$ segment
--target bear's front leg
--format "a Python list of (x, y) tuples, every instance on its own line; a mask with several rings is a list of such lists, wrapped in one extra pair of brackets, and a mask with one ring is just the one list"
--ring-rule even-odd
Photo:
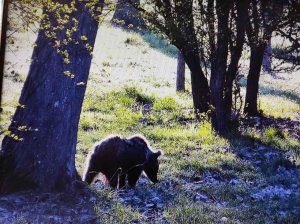
[(128, 174), (128, 183), (130, 187), (134, 187), (142, 172), (142, 170), (140, 169), (135, 169), (137, 170), (130, 171)]
[(93, 181), (95, 177), (98, 173), (96, 170), (97, 170), (96, 167), (96, 165), (95, 167), (92, 160), (90, 160), (86, 170), (83, 176), (83, 181), (88, 182), (86, 183), (91, 184)]

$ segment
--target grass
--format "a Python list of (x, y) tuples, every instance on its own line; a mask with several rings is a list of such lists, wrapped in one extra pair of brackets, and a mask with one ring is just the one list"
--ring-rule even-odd
[[(118, 134), (126, 137), (137, 133), (142, 134), (148, 139), (152, 147), (163, 151), (159, 175), (160, 182), (156, 185), (147, 184), (144, 186), (139, 184), (133, 191), (133, 195), (141, 199), (141, 204), (124, 203), (120, 199), (121, 192), (100, 188), (94, 189), (100, 199), (94, 204), (95, 212), (102, 223), (226, 223), (299, 223), (299, 209), (300, 205), (298, 192), (300, 176), (295, 170), (289, 174), (280, 175), (280, 170), (284, 170), (286, 160), (291, 163), (300, 164), (299, 143), (287, 132), (270, 127), (263, 130), (249, 128), (227, 139), (217, 136), (212, 130), (210, 121), (204, 118), (200, 123), (196, 121), (193, 112), (191, 96), (189, 92), (179, 94), (175, 92), (176, 58), (176, 49), (156, 36), (149, 33), (138, 34), (102, 25), (97, 38), (91, 70), (81, 114), (79, 127), (76, 160), (77, 170), (82, 174), (87, 154), (93, 144), (110, 134)], [(269, 76), (262, 77), (261, 82), (260, 108), (266, 115), (294, 119), (300, 111), (297, 91), (292, 80), (287, 75), (282, 79), (270, 80)], [(18, 100), (23, 79), (15, 80), (8, 75), (4, 81), (4, 111), (1, 115), (1, 128), (5, 130), (9, 124)], [(288, 198), (266, 198), (261, 201), (253, 200), (252, 195), (259, 192), (267, 186), (278, 186), (294, 189), (294, 193)], [(142, 208), (154, 195), (158, 195), (164, 204), (164, 209), (149, 217)], [(15, 65), (14, 56), (8, 56), (8, 61), (14, 61), (6, 64), (8, 70), (14, 69), (18, 74), (25, 74), (30, 62), (22, 61), (20, 65)], [(263, 146), (279, 153), (280, 157), (267, 160), (258, 149)], [(22, 36), (15, 41), (24, 47), (22, 51), (30, 51), (32, 43), (24, 41)], [(195, 200), (198, 193), (207, 195), (208, 201)], [(241, 155), (248, 147), (253, 159)], [(256, 165), (257, 160), (263, 165)], [(190, 81), (187, 76), (187, 87)]]
[(157, 49), (163, 53), (171, 57), (177, 57), (177, 48), (171, 45), (165, 40), (158, 36), (147, 31), (144, 31), (144, 33), (142, 36), (143, 40), (147, 43), (148, 43), (151, 48)]

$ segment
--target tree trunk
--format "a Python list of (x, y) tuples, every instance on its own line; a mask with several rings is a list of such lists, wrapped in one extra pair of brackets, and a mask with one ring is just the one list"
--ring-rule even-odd
[(218, 27), (217, 44), (216, 51), (213, 57), (212, 64), (210, 85), (211, 89), (211, 103), (213, 107), (212, 115), (211, 119), (213, 128), (216, 132), (222, 135), (226, 134), (227, 130), (226, 126), (227, 120), (226, 122), (224, 96), (225, 86), (225, 82), (227, 63), (228, 52), (229, 30), (228, 26), (229, 20), (229, 12), (231, 5), (232, 1), (226, 1), (216, 0), (216, 8), (218, 20)]
[(176, 87), (176, 91), (180, 92), (184, 92), (185, 90), (185, 61), (180, 51), (178, 51), (177, 66), (177, 72)]
[[(75, 159), (78, 125), (92, 57), (90, 51), (93, 47), (98, 27), (98, 23), (91, 15), (82, 1), (75, 0), (76, 11), (71, 12), (69, 21), (62, 30), (51, 29), (58, 24), (55, 18), (55, 11), (45, 9), (46, 18), (50, 18), (50, 31), (56, 32), (57, 39), (51, 39), (45, 35), (48, 30), (40, 29), (32, 57), (32, 63), (19, 100), (20, 104), (17, 108), (9, 128), (11, 134), (5, 137), (2, 144), (0, 171), (0, 194), (4, 194), (24, 190), (34, 189), (42, 192), (51, 191), (68, 191), (72, 189), (73, 183), (79, 177), (75, 168)], [(67, 29), (73, 28), (72, 18), (78, 21), (77, 29), (72, 35), (72, 41), (60, 49), (68, 51), (70, 63), (65, 63), (64, 58), (53, 44), (58, 40), (65, 40), (68, 36)], [(53, 1), (66, 4), (63, 0)], [(87, 43), (91, 48), (87, 51)], [(83, 40), (83, 36), (87, 37), (87, 40)]]
[(263, 60), (263, 71), (270, 74), (272, 71), (272, 53), (271, 38), (269, 39), (271, 40), (269, 40), (264, 53)]
[(206, 78), (201, 68), (199, 55), (198, 54), (194, 54), (190, 52), (183, 51), (182, 54), (191, 72), (191, 80), (192, 92), (194, 108), (197, 118), (199, 118), (199, 113), (204, 113), (208, 112), (209, 106), (210, 93), (208, 83)]
[(260, 45), (251, 47), (250, 66), (247, 81), (246, 97), (245, 104), (244, 113), (245, 113), (250, 116), (257, 116), (260, 114), (258, 110), (257, 103), (258, 94), (259, 86), (259, 81), (262, 64), (265, 48), (266, 44), (258, 44)]
[(232, 101), (233, 93), (233, 81), (235, 80), (238, 70), (238, 65), (242, 54), (244, 42), (245, 42), (245, 27), (247, 12), (249, 5), (249, 0), (238, 0), (236, 1), (237, 13), (237, 18), (236, 25), (237, 27), (236, 44), (231, 51), (231, 59), (226, 76), (225, 89), (225, 113), (227, 118), (226, 119), (228, 122), (231, 118)]
[(201, 67), (198, 42), (194, 23), (193, 10), (193, 1), (178, 1), (178, 4), (176, 4), (175, 10), (177, 10), (178, 16), (176, 23), (177, 23), (178, 29), (173, 30), (172, 36), (176, 37), (174, 44), (180, 51), (183, 57), (191, 72), (191, 81), (193, 100), (194, 107), (195, 113), (197, 118), (199, 118), (199, 113), (204, 113), (208, 112), (209, 107), (209, 103), (210, 93), (207, 79), (205, 76)]
[(215, 0), (208, 0), (207, 3), (207, 15), (208, 31), (210, 51), (210, 63), (212, 63), (214, 52), (215, 54), (216, 43), (215, 38), (216, 34), (215, 23), (215, 15), (214, 11), (215, 7)]
[(127, 28), (140, 29), (144, 27), (144, 22), (142, 18), (140, 16), (137, 9), (133, 6), (133, 4), (138, 6), (140, 4), (140, 0), (118, 0), (116, 9), (113, 16), (112, 23), (113, 25), (118, 26), (125, 28)]
[(0, 79), (0, 113), (2, 113), (2, 94), (3, 84), (4, 72), (5, 58), (6, 40), (7, 25), (8, 11), (9, 1), (7, 0), (3, 1), (2, 0), (3, 5), (2, 11), (2, 16), (1, 33), (0, 52), (0, 74), (1, 72)]

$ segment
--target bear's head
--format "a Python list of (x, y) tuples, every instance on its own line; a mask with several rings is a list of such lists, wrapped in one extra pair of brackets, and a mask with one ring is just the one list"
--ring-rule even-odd
[(157, 183), (158, 182), (157, 175), (159, 169), (159, 165), (158, 158), (161, 154), (161, 151), (157, 151), (159, 152), (152, 153), (147, 160), (144, 165), (144, 171), (147, 176), (153, 183)]
[(157, 174), (159, 169), (159, 166), (158, 157), (162, 154), (161, 151), (153, 152), (148, 142), (143, 135), (134, 135), (127, 139), (125, 139), (125, 142), (131, 146), (134, 147), (141, 149), (145, 154), (146, 158), (146, 160), (144, 164), (144, 171), (148, 178), (154, 183), (158, 182), (157, 178)]

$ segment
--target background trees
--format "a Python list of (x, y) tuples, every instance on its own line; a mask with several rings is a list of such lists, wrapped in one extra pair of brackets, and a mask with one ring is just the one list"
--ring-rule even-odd
[[(208, 104), (211, 103), (212, 123), (215, 130), (220, 133), (225, 133), (225, 127), (227, 123), (226, 118), (230, 119), (231, 110), (232, 84), (237, 69), (239, 59), (238, 54), (240, 55), (244, 40), (244, 31), (242, 25), (239, 26), (238, 42), (239, 52), (235, 52), (229, 73), (227, 73), (227, 62), (229, 42), (229, 18), (234, 18), (229, 14), (235, 15), (237, 8), (244, 13), (246, 6), (241, 3), (237, 3), (237, 7), (233, 7), (235, 1), (224, 3), (217, 1), (209, 0), (211, 1), (198, 1), (196, 5), (189, 1), (146, 1), (141, 11), (147, 20), (150, 27), (168, 37), (172, 43), (179, 49), (191, 71), (192, 92), (195, 110), (199, 112), (208, 112)], [(227, 80), (227, 91), (226, 102), (230, 105), (225, 109), (226, 105), (224, 96), (226, 76), (234, 77)], [(243, 18), (239, 15), (238, 20), (243, 22)], [(210, 87), (208, 87), (208, 75), (210, 78)], [(153, 7), (149, 11), (149, 5)], [(235, 29), (230, 32), (234, 33)], [(205, 107), (200, 105), (206, 105)]]
[[(250, 64), (247, 81), (247, 90), (244, 111), (247, 115), (252, 116), (260, 115), (257, 107), (259, 79), (264, 53), (273, 33), (279, 26), (283, 13), (283, 9), (293, 15), (291, 8), (297, 8), (297, 1), (286, 3), (279, 1), (244, 0), (240, 1), (227, 1), (223, 3), (214, 0), (198, 1), (193, 4), (193, 1), (176, 1), (168, 0), (160, 1), (150, 0), (143, 3), (139, 8), (147, 22), (149, 27), (165, 36), (179, 49), (192, 72), (192, 91), (195, 110), (201, 112), (208, 112), (209, 107), (204, 105), (212, 105), (210, 109), (213, 127), (218, 133), (227, 133), (226, 128), (230, 122), (232, 117), (232, 110), (233, 84), (239, 69), (239, 65), (243, 49), (244, 44), (248, 44), (251, 53), (250, 60)], [(208, 87), (208, 78), (210, 78), (210, 86)], [(290, 24), (289, 27), (295, 27), (295, 25)]]
[(149, 28), (153, 29), (168, 38), (170, 42), (178, 48), (190, 70), (191, 70), (191, 81), (193, 100), (194, 107), (196, 114), (206, 112), (209, 110), (209, 98), (210, 93), (207, 79), (201, 66), (199, 43), (197, 39), (197, 31), (195, 27), (193, 1), (189, 0), (187, 1), (145, 1), (142, 5), (138, 7), (143, 16), (148, 23)]

